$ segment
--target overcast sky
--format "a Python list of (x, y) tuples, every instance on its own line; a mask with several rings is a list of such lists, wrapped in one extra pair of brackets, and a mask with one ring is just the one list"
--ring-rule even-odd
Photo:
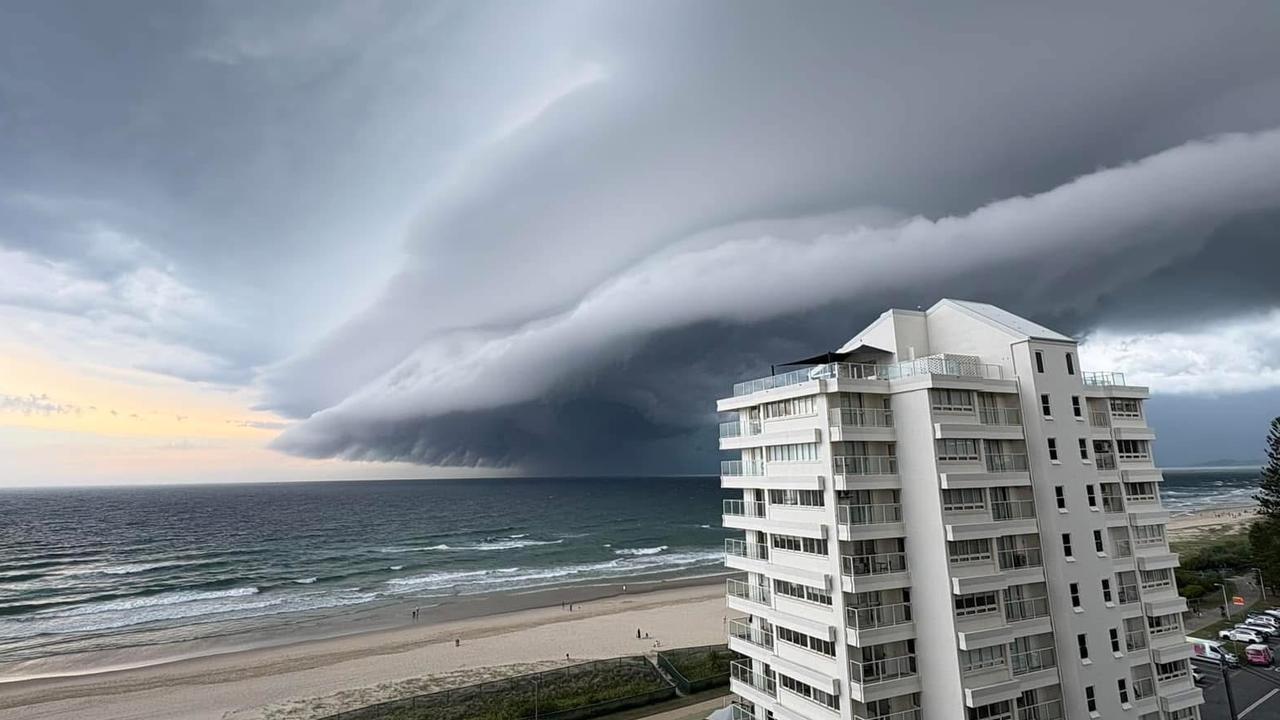
[(714, 399), (777, 362), (839, 346), (887, 306), (924, 307), (945, 296), (985, 300), (1082, 339), (1085, 369), (1120, 370), (1150, 387), (1161, 465), (1261, 456), (1266, 419), (1280, 412), (1280, 10), (1276, 3), (1027, 3), (521, 2), (362, 2), (12, 3), (0, 5), (0, 456), (0, 483), (245, 480), (484, 473), (709, 473), (716, 467)]

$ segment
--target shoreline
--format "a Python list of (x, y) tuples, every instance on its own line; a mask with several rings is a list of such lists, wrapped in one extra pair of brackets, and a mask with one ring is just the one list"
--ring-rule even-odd
[[(426, 622), (355, 634), (231, 652), (93, 674), (22, 680), (0, 685), (0, 720), (36, 720), (72, 717), (142, 720), (182, 717), (194, 720), (309, 720), (338, 711), (396, 698), (594, 659), (643, 654), (660, 648), (723, 643), (726, 617), (722, 576), (632, 583), (623, 595), (620, 584), (589, 589), (577, 587), (542, 593), (533, 607)], [(560, 608), (560, 595), (576, 604), (573, 612)], [(651, 637), (636, 639), (635, 630), (640, 628)]]

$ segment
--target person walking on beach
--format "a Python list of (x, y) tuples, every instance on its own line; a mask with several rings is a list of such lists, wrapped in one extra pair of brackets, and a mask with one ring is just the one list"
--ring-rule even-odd
[(641, 631), (638, 627), (636, 630), (636, 635), (637, 639), (641, 639)]
[(459, 638), (455, 638), (455, 647), (460, 647), (460, 640)]

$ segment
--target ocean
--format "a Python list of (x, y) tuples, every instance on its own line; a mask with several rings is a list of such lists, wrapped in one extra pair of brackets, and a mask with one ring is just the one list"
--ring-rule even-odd
[[(722, 571), (723, 539), (731, 535), (720, 527), (721, 500), (732, 495), (720, 489), (718, 478), (551, 478), (349, 482), (206, 486), (0, 490), (0, 658), (13, 664), (75, 654), (252, 635), (396, 604), (430, 604), (482, 594), (521, 592), (536, 588), (708, 575)], [(1257, 469), (1167, 471), (1163, 498), (1173, 512), (1245, 503), (1256, 487)]]

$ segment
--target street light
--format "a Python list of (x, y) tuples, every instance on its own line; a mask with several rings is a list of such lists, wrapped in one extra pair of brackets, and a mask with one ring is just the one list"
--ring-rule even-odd
[(1261, 593), (1261, 599), (1265, 601), (1266, 599), (1266, 595), (1265, 586), (1263, 578), (1263, 571), (1259, 568), (1250, 568), (1257, 573), (1258, 577), (1259, 585)]
[(1214, 585), (1222, 590), (1224, 612), (1229, 620), (1232, 617), (1229, 600), (1228, 601), (1227, 590), (1224, 583), (1215, 583)]

